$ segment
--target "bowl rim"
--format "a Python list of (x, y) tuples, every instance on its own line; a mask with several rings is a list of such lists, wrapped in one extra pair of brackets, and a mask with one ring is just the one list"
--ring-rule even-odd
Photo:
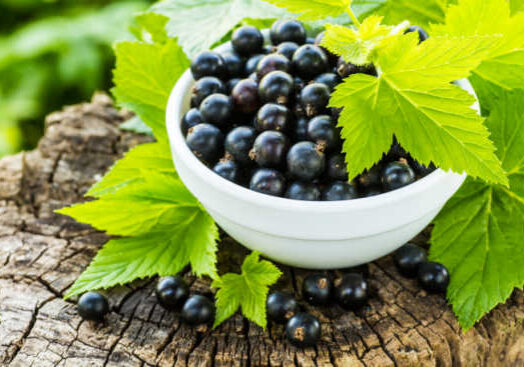
[[(166, 112), (166, 126), (173, 157), (176, 155), (183, 160), (190, 170), (214, 189), (237, 200), (256, 203), (259, 205), (277, 210), (287, 210), (327, 212), (362, 210), (376, 208), (404, 200), (408, 197), (430, 190), (455, 176), (454, 179), (464, 181), (466, 177), (465, 173), (460, 174), (439, 169), (409, 185), (396, 190), (371, 197), (340, 201), (303, 201), (273, 196), (253, 191), (245, 187), (229, 181), (215, 173), (198, 159), (190, 150), (186, 143), (180, 127), (184, 109), (184, 105), (188, 100), (188, 93), (194, 81), (190, 69), (187, 69), (174, 86), (170, 94)], [(477, 97), (472, 86), (466, 78), (456, 82), (463, 89), (474, 96), (476, 101), (472, 107), (480, 115), (480, 109)], [(213, 49), (218, 52), (223, 52), (231, 49), (231, 42), (227, 42)]]

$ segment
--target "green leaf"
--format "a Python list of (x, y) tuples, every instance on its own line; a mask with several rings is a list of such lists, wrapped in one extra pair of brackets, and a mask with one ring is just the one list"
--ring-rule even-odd
[(165, 126), (165, 111), (169, 96), (176, 82), (189, 66), (189, 61), (175, 39), (168, 39), (164, 44), (153, 44), (142, 42), (122, 42), (117, 44), (115, 48), (117, 60), (114, 76), (115, 87), (113, 93), (120, 105), (124, 106), (134, 112), (152, 129), (155, 136), (159, 141), (167, 140), (167, 134)]
[[(442, 169), (465, 172), (474, 177), (480, 177), (490, 182), (507, 184), (507, 178), (494, 152), (494, 147), (481, 117), (470, 107), (476, 100), (470, 95), (450, 82), (467, 76), (470, 70), (476, 67), (496, 40), (489, 37), (447, 38), (433, 38), (419, 45), (417, 35), (413, 33), (399, 38), (383, 49), (377, 61), (382, 73), (378, 78), (359, 75), (349, 77), (335, 91), (331, 100), (331, 107), (344, 107), (339, 122), (345, 138), (344, 145), (350, 178), (371, 167), (388, 149), (394, 134), (402, 145), (420, 162), (427, 165), (433, 162)], [(365, 151), (360, 148), (367, 143)]]
[(515, 14), (519, 12), (524, 11), (524, 0), (510, 0), (510, 6), (512, 14)]
[(193, 272), (198, 276), (207, 275), (213, 278), (217, 277), (215, 268), (218, 230), (212, 218), (200, 208), (195, 207), (191, 210), (180, 214), (179, 218), (171, 224), (170, 228), (165, 228), (159, 231), (155, 230), (138, 237), (118, 239), (109, 241), (98, 253), (94, 260), (69, 290), (65, 298), (69, 298), (78, 295), (90, 290), (110, 288), (114, 286), (128, 283), (136, 279), (157, 275), (162, 276), (172, 275), (181, 271), (187, 264), (191, 264)]
[(415, 24), (425, 27), (432, 23), (440, 23), (444, 21), (446, 9), (449, 1), (445, 0), (426, 0), (422, 1), (404, 0), (390, 0), (377, 12), (380, 14), (385, 16), (385, 22), (388, 24), (397, 24), (403, 21), (408, 20)]
[(158, 3), (152, 7), (152, 11), (166, 16), (170, 18), (167, 28), (170, 36), (179, 38), (181, 44), (188, 55), (192, 57), (201, 52), (208, 50), (221, 39), (233, 28), (245, 18), (278, 18), (285, 15), (286, 12), (260, 0), (167, 0)]
[(351, 5), (352, 0), (265, 0), (268, 2), (281, 8), (285, 8), (292, 13), (300, 14), (299, 19), (306, 20), (315, 20), (327, 17), (335, 17), (346, 12)]
[(492, 111), (487, 122), (504, 168), (508, 173), (510, 184), (509, 188), (496, 185), (489, 185), (469, 178), (460, 190), (446, 205), (435, 221), (435, 227), (432, 234), (430, 258), (447, 266), (451, 274), (451, 281), (448, 291), (448, 297), (463, 329), (469, 329), (485, 314), (509, 297), (514, 288), (521, 288), (524, 283), (524, 158), (524, 92), (501, 95), (500, 102)]
[(139, 40), (147, 41), (146, 37), (143, 36), (145, 31), (148, 35), (148, 36), (153, 43), (166, 43), (168, 40), (166, 26), (169, 20), (170, 19), (160, 14), (149, 12), (145, 12), (135, 16), (135, 22), (139, 28), (139, 32), (140, 36)]
[(116, 192), (121, 188), (134, 183), (144, 182), (144, 178), (151, 173), (156, 173), (175, 174), (175, 169), (173, 164), (169, 146), (166, 142), (161, 143), (154, 143), (141, 145), (134, 148), (130, 151), (112, 167), (110, 171), (97, 183), (91, 187), (86, 196), (99, 197)]
[(213, 281), (212, 288), (218, 288), (216, 296), (216, 304), (217, 308), (214, 327), (216, 327), (229, 318), (241, 307), (243, 315), (248, 319), (265, 329), (267, 324), (266, 313), (266, 300), (269, 288), (273, 284), (277, 281), (282, 274), (278, 268), (268, 261), (263, 260), (259, 260), (260, 253), (256, 252), (252, 252), (244, 261), (241, 274), (229, 273)]
[(90, 201), (58, 210), (58, 213), (72, 217), (80, 222), (87, 223), (99, 230), (103, 230), (112, 235), (125, 236), (136, 236), (164, 228), (169, 231), (170, 226), (175, 225), (196, 210), (200, 210), (198, 202), (190, 193), (179, 179), (170, 175), (165, 175), (149, 172), (143, 183), (128, 185), (111, 194), (105, 194), (101, 200)]
[(119, 125), (119, 128), (123, 130), (133, 132), (138, 134), (142, 134), (146, 135), (153, 136), (153, 133), (150, 127), (145, 124), (138, 116), (136, 116)]
[(503, 36), (502, 41), (497, 47), (493, 47), (489, 54), (474, 72), (478, 76), (508, 90), (524, 86), (524, 13), (518, 13), (512, 17), (508, 0), (460, 0), (458, 5), (451, 6), (447, 14), (445, 24), (437, 25), (432, 28), (432, 33), (436, 35), (466, 36), (499, 34)]

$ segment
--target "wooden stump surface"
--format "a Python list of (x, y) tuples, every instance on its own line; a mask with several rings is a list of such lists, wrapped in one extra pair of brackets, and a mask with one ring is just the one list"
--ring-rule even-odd
[[(368, 278), (373, 295), (368, 307), (356, 313), (343, 311), (336, 307), (307, 309), (321, 319), (323, 330), (322, 340), (316, 348), (301, 350), (290, 346), (284, 339), (282, 326), (271, 325), (266, 332), (237, 315), (214, 331), (204, 328), (190, 328), (181, 324), (176, 314), (166, 312), (156, 303), (153, 293), (155, 279), (144, 280), (108, 291), (112, 310), (105, 324), (97, 325), (80, 320), (73, 301), (63, 301), (63, 295), (109, 237), (66, 217), (53, 214), (53, 210), (83, 200), (83, 194), (126, 150), (149, 139), (120, 131), (117, 126), (130, 115), (116, 110), (107, 96), (97, 95), (91, 103), (70, 107), (47, 118), (45, 135), (36, 150), (0, 160), (0, 366), (11, 366), (325, 366), (524, 366), (524, 295), (517, 290), (507, 303), (498, 307), (472, 330), (463, 334), (443, 296), (427, 295), (414, 281), (400, 277), (388, 256), (368, 266)], [(221, 270), (237, 271), (246, 251), (224, 235), (220, 246)], [(285, 275), (276, 288), (292, 291), (299, 297), (302, 277), (308, 272), (281, 266)], [(193, 289), (208, 291), (209, 283), (185, 274)], [(422, 235), (417, 239), (423, 243), (427, 237)]]

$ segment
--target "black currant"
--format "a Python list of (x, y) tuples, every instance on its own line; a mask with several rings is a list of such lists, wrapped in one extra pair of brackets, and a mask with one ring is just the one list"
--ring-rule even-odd
[(248, 76), (256, 72), (260, 60), (266, 55), (260, 54), (253, 56), (247, 60), (245, 67), (245, 75)]
[(415, 175), (412, 169), (406, 163), (398, 162), (392, 162), (387, 165), (384, 170), (382, 174), (382, 180), (383, 186), (385, 190), (390, 191), (398, 189), (407, 186), (415, 181)]
[(338, 56), (332, 53), (321, 45), (322, 42), (325, 36), (326, 32), (322, 32), (317, 35), (317, 36), (314, 41), (314, 44), (322, 49), (328, 57), (330, 64), (335, 65), (337, 65), (336, 64), (338, 60)]
[(337, 69), (336, 67), (337, 72), (341, 78), (345, 78), (351, 75), (360, 73), (369, 75), (373, 76), (377, 76), (377, 72), (374, 66), (370, 65), (358, 66), (351, 63), (346, 63), (342, 56), (340, 57), (337, 64)]
[(177, 276), (169, 276), (160, 279), (156, 287), (155, 293), (158, 301), (165, 309), (173, 311), (180, 309), (183, 305), (189, 296), (189, 288), (187, 284), (181, 277)]
[(306, 80), (310, 80), (323, 73), (327, 72), (329, 67), (329, 62), (327, 56), (321, 48), (313, 45), (303, 45), (294, 54), (292, 61), (293, 67), (297, 74), (302, 78)]
[(361, 274), (355, 273), (347, 273), (342, 278), (335, 281), (335, 298), (338, 304), (345, 309), (352, 310), (358, 309), (365, 305), (368, 299), (368, 287), (367, 283)]
[(219, 93), (224, 94), (226, 90), (224, 83), (219, 79), (215, 77), (203, 77), (197, 81), (191, 90), (192, 95), (191, 102), (194, 107), (199, 107), (204, 99), (213, 94)]
[(299, 180), (310, 181), (318, 177), (323, 173), (325, 166), (325, 156), (320, 147), (311, 142), (299, 142), (291, 147), (287, 155), (287, 160), (288, 170), (291, 175)]
[(306, 29), (304, 27), (301, 23), (295, 20), (277, 20), (272, 26), (270, 30), (270, 36), (271, 40), (274, 45), (278, 45), (284, 42), (293, 42), (299, 45), (301, 45), (305, 43), (307, 39)]
[(297, 76), (294, 76), (293, 78), (295, 87), (295, 91), (300, 95), (300, 91), (306, 86), (306, 82), (304, 80)]
[(257, 73), (255, 72), (251, 74), (250, 74), (248, 78), (258, 83), (261, 80), (258, 77)]
[(244, 79), (238, 78), (232, 78), (234, 79), (230, 79), (226, 84), (226, 90), (227, 94), (231, 94), (234, 88), (239, 82), (243, 80)]
[(294, 200), (311, 201), (319, 201), (320, 199), (321, 193), (317, 185), (311, 183), (307, 183), (296, 181), (289, 185), (285, 195), (286, 198)]
[(329, 88), (330, 92), (333, 92), (336, 86), (341, 83), (341, 80), (338, 74), (332, 73), (325, 73), (316, 77), (314, 80), (315, 83), (319, 83), (324, 84)]
[(258, 136), (254, 142), (253, 149), (250, 153), (251, 158), (261, 167), (276, 168), (283, 166), (288, 148), (288, 142), (286, 136), (280, 132), (276, 131), (265, 131)]
[(394, 255), (394, 261), (399, 272), (403, 275), (407, 277), (414, 277), (417, 275), (419, 266), (427, 261), (426, 251), (420, 247), (416, 245), (411, 243), (407, 243), (396, 251)]
[(350, 200), (358, 198), (358, 194), (355, 184), (341, 181), (335, 181), (326, 186), (326, 187), (322, 193), (322, 201), (337, 201)]
[(196, 80), (206, 76), (213, 76), (222, 79), (227, 75), (227, 73), (224, 60), (223, 60), (222, 56), (215, 52), (211, 51), (205, 51), (196, 56), (193, 60), (191, 64), (191, 71), (194, 78)]
[(275, 52), (284, 56), (289, 60), (292, 60), (294, 54), (297, 50), (299, 47), (299, 45), (293, 42), (284, 42), (275, 47)]
[(206, 123), (204, 119), (200, 113), (199, 109), (195, 108), (192, 108), (183, 116), (181, 126), (182, 131), (184, 135), (187, 135), (188, 130), (193, 127), (202, 123)]
[(418, 269), (418, 280), (423, 289), (429, 292), (434, 293), (442, 293), (446, 292), (448, 286), (450, 281), (450, 277), (447, 268), (443, 265), (439, 263), (433, 262), (427, 262), (421, 264)]
[(247, 56), (261, 52), (264, 42), (264, 38), (261, 32), (256, 27), (250, 26), (242, 26), (233, 32), (232, 39), (232, 44), (235, 51), (241, 55)]
[(394, 138), (394, 140), (385, 158), (386, 161), (396, 161), (402, 159), (407, 159), (409, 156), (409, 154), (398, 142), (396, 138)]
[(220, 127), (225, 127), (229, 120), (232, 116), (234, 106), (231, 98), (223, 94), (212, 94), (205, 99), (200, 106), (200, 112), (203, 118), (209, 123), (214, 124)]
[(315, 316), (305, 313), (299, 313), (291, 318), (286, 325), (286, 335), (291, 344), (300, 348), (313, 347), (319, 340), (321, 336), (321, 325), (319, 321)]
[(215, 313), (215, 307), (212, 301), (208, 298), (202, 295), (193, 295), (185, 302), (181, 312), (181, 317), (184, 322), (190, 325), (196, 325), (207, 324), (213, 321)]
[(270, 294), (269, 295), (266, 301), (266, 310), (268, 318), (272, 321), (277, 323), (284, 324), (292, 317), (300, 311), (299, 305), (292, 295), (284, 292), (277, 291)]
[(412, 25), (407, 29), (405, 33), (410, 33), (417, 32), (419, 37), (419, 43), (421, 43), (425, 41), (429, 38), (429, 34), (422, 28), (421, 27), (416, 25)]
[(373, 166), (368, 170), (364, 171), (359, 177), (358, 175), (357, 181), (359, 186), (362, 190), (366, 190), (371, 187), (376, 188), (382, 186), (382, 167), (378, 164)]
[(330, 96), (329, 88), (325, 84), (317, 83), (313, 83), (306, 86), (302, 91), (300, 96), (301, 102), (306, 112), (306, 115), (310, 117), (317, 115), (324, 112), (329, 102)]
[(284, 193), (286, 184), (284, 176), (279, 172), (273, 169), (262, 168), (257, 170), (256, 170), (251, 179), (249, 187), (252, 190), (261, 193), (274, 196), (282, 196)]
[(289, 102), (295, 90), (294, 87), (294, 80), (288, 73), (281, 71), (273, 71), (263, 77), (259, 86), (259, 95), (264, 102), (273, 102), (281, 104), (285, 104)]
[(222, 57), (224, 61), (226, 70), (229, 78), (241, 78), (244, 74), (246, 61), (245, 58), (233, 51), (229, 51), (222, 54)]
[(308, 140), (315, 142), (320, 145), (324, 146), (326, 151), (332, 151), (339, 148), (341, 140), (340, 139), (340, 134), (338, 130), (335, 126), (330, 115), (320, 115), (310, 120), (307, 133), (308, 135)]
[(205, 122), (204, 124), (200, 124), (189, 129), (186, 139), (187, 145), (196, 157), (206, 164), (211, 164), (217, 160), (222, 155), (223, 149), (223, 135), (218, 128)]
[(332, 297), (333, 291), (333, 283), (330, 277), (324, 274), (312, 274), (305, 277), (302, 286), (302, 296), (309, 304), (314, 305), (326, 305), (330, 303)]
[(347, 165), (345, 161), (345, 158), (343, 154), (336, 154), (328, 158), (326, 171), (328, 178), (338, 181), (347, 181), (348, 179)]
[(263, 106), (258, 112), (255, 121), (255, 127), (257, 131), (261, 132), (269, 130), (283, 131), (287, 131), (290, 123), (291, 115), (289, 110), (284, 106), (277, 104), (272, 103), (268, 103)]
[(309, 121), (306, 117), (301, 117), (296, 120), (296, 122), (293, 136), (294, 140), (300, 142), (300, 141), (304, 141), (308, 139), (307, 134), (307, 130)]
[(266, 75), (273, 71), (279, 71), (288, 72), (290, 69), (290, 61), (284, 56), (277, 54), (270, 54), (263, 57), (258, 64), (256, 72), (258, 77), (260, 81)]
[(225, 179), (238, 184), (240, 177), (240, 170), (236, 162), (230, 159), (222, 159), (213, 167), (213, 171)]
[(436, 170), (436, 166), (432, 163), (431, 163), (427, 166), (422, 164), (410, 157), (408, 161), (409, 161), (410, 168), (411, 167), (412, 167), (416, 174), (422, 177), (424, 177), (430, 174)]
[(362, 197), (366, 198), (375, 196), (379, 195), (383, 193), (381, 189), (378, 187), (370, 187), (363, 192)]
[(236, 110), (246, 114), (254, 113), (260, 106), (260, 100), (258, 92), (258, 84), (254, 81), (250, 79), (245, 79), (237, 83), (231, 94), (234, 104)]
[(225, 148), (226, 152), (232, 156), (235, 161), (241, 164), (246, 165), (250, 164), (252, 161), (249, 155), (254, 143), (256, 136), (254, 129), (250, 127), (245, 126), (241, 126), (235, 128), (229, 132), (226, 138), (225, 143)]
[(105, 296), (99, 293), (95, 292), (87, 292), (80, 297), (77, 304), (78, 313), (84, 320), (100, 322), (104, 320), (105, 315), (109, 312), (109, 304)]

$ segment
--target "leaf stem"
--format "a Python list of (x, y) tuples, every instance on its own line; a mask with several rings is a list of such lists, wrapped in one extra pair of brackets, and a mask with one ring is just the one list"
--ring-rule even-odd
[(353, 11), (351, 7), (351, 5), (349, 5), (346, 11), (350, 17), (353, 23), (357, 28), (357, 29), (361, 27), (361, 23), (360, 22)]

